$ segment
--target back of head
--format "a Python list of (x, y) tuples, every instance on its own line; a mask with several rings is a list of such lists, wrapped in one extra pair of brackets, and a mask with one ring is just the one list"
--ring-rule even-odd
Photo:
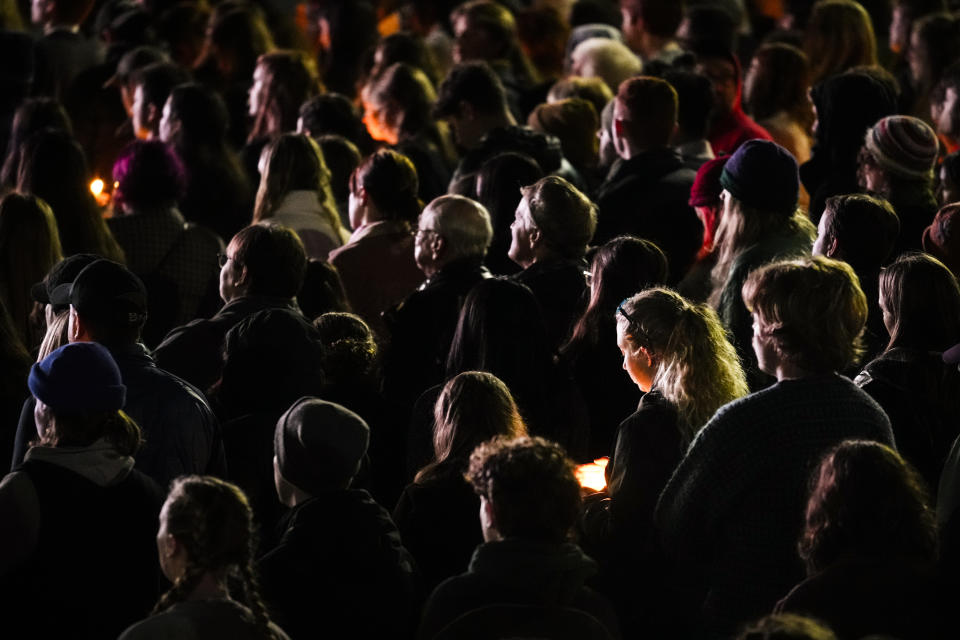
[(228, 71), (230, 77), (247, 79), (252, 73), (258, 57), (274, 48), (273, 38), (265, 22), (262, 11), (257, 5), (248, 3), (240, 4), (222, 3), (223, 9), (216, 7), (208, 22), (204, 51), (197, 62), (198, 68), (210, 60), (218, 62), (220, 71)]
[(813, 619), (793, 614), (788, 613), (784, 614), (771, 614), (749, 625), (737, 636), (737, 640), (837, 640), (837, 636), (827, 627)]
[(421, 70), (407, 63), (398, 62), (385, 69), (382, 74), (374, 79), (363, 92), (364, 101), (369, 102), (384, 112), (387, 120), (394, 123), (401, 137), (413, 136), (432, 124), (431, 109), (436, 99), (436, 93), (427, 75)]
[(599, 127), (599, 116), (592, 103), (582, 98), (569, 98), (558, 102), (541, 104), (530, 113), (527, 124), (534, 130), (559, 138), (564, 155), (576, 168), (588, 171), (596, 166), (598, 155), (598, 144), (597, 131)]
[(460, 102), (465, 102), (480, 114), (498, 114), (508, 110), (506, 92), (500, 79), (486, 62), (467, 62), (454, 66), (439, 87), (437, 98), (433, 111), (434, 118), (443, 118), (456, 115), (460, 112)]
[(374, 54), (374, 65), (370, 73), (370, 77), (376, 77), (386, 69), (396, 63), (405, 63), (422, 71), (433, 86), (441, 80), (438, 76), (439, 71), (432, 51), (427, 45), (423, 37), (411, 32), (397, 32), (380, 39)]
[(960, 288), (955, 277), (945, 265), (934, 257), (921, 253), (903, 255), (880, 272), (880, 304), (890, 336), (889, 349), (897, 347), (927, 351), (943, 351), (960, 342)]
[(340, 94), (334, 93), (326, 93), (307, 100), (300, 108), (299, 116), (302, 121), (301, 130), (315, 138), (326, 133), (342, 135), (359, 147), (364, 148), (365, 130), (359, 113), (348, 98)]
[(939, 148), (939, 144), (936, 134), (930, 126), (916, 117), (895, 115), (882, 118), (867, 131), (864, 141), (864, 147), (869, 153), (873, 162), (890, 178), (907, 182), (917, 182), (932, 187)]
[(724, 166), (720, 176), (720, 183), (727, 192), (740, 203), (759, 213), (770, 214), (788, 218), (793, 214), (797, 204), (800, 184), (797, 161), (790, 152), (773, 142), (764, 140), (750, 140), (739, 147)]
[(684, 49), (695, 52), (714, 50), (736, 51), (737, 47), (738, 17), (742, 20), (742, 16), (734, 16), (730, 7), (717, 3), (700, 3), (688, 8), (685, 18), (685, 28), (681, 28), (678, 36)]
[[(872, 273), (877, 272), (890, 256), (898, 237), (900, 224), (897, 216), (889, 202), (881, 198), (863, 194), (852, 194), (829, 197), (826, 201), (823, 223), (824, 227), (823, 249), (825, 253), (849, 263), (859, 272)], [(836, 251), (829, 251), (835, 242)]]
[(878, 560), (896, 558), (932, 564), (938, 559), (938, 539), (935, 512), (931, 507), (929, 494), (919, 473), (895, 451), (886, 445), (870, 441), (847, 440), (825, 454), (810, 480), (810, 494), (806, 510), (806, 522), (799, 544), (800, 557), (806, 562), (808, 573), (821, 571), (841, 559), (858, 558)]
[(144, 104), (154, 106), (159, 114), (173, 88), (182, 84), (189, 82), (189, 74), (176, 64), (171, 62), (161, 61), (147, 65), (134, 71), (132, 77), (132, 86), (140, 86)]
[(922, 238), (922, 244), (924, 251), (942, 261), (956, 276), (960, 271), (960, 227), (957, 222), (960, 211), (960, 203), (953, 203), (945, 205), (938, 211), (932, 222), (924, 231)]
[(565, 179), (555, 176), (547, 176), (529, 187), (522, 188), (521, 191), (528, 204), (531, 217), (541, 232), (546, 245), (563, 257), (572, 259), (581, 258), (585, 255), (587, 246), (592, 238), (597, 224), (597, 208), (587, 197)]
[(487, 208), (493, 219), (494, 226), (499, 230), (502, 222), (508, 225), (512, 222), (517, 205), (522, 197), (520, 189), (533, 184), (543, 177), (543, 171), (534, 159), (526, 155), (515, 152), (506, 152), (495, 156), (484, 162), (477, 176), (476, 189), (477, 201)]
[(489, 213), (484, 207), (475, 201), (461, 196), (440, 196), (429, 203), (420, 216), (430, 216), (433, 220), (434, 227), (446, 241), (451, 260), (472, 257), (483, 258), (492, 239), (492, 225)]
[(284, 479), (306, 493), (314, 495), (327, 491), (346, 488), (358, 471), (369, 444), (370, 430), (362, 418), (343, 406), (313, 397), (301, 397), (277, 421), (274, 438), (274, 446), (278, 470)]
[(496, 528), (501, 537), (548, 543), (561, 543), (566, 541), (578, 517), (580, 506), (580, 489), (573, 462), (559, 445), (538, 437), (524, 437), (513, 439), (499, 437), (481, 445), (471, 454), (467, 478), (475, 491), (491, 505)]
[(598, 116), (613, 97), (612, 91), (602, 79), (596, 77), (588, 78), (576, 76), (571, 76), (559, 80), (551, 86), (547, 96), (547, 102), (552, 103), (571, 98), (581, 98), (591, 102)]
[(807, 26), (804, 44), (804, 49), (810, 61), (812, 82), (816, 82), (859, 65), (877, 65), (877, 47), (871, 18), (861, 4), (852, 0), (819, 0), (814, 7)]
[(272, 217), (275, 211), (289, 192), (296, 190), (316, 191), (321, 203), (333, 198), (330, 189), (330, 173), (326, 166), (320, 147), (314, 139), (304, 134), (284, 133), (270, 141), (260, 153), (265, 160), (254, 208), (253, 221), (258, 222)]
[(354, 381), (377, 384), (379, 349), (372, 331), (365, 321), (358, 316), (347, 312), (328, 312), (322, 314), (313, 321), (323, 348), (323, 369), (328, 384), (337, 385), (347, 385)]
[(810, 94), (817, 113), (818, 124), (815, 136), (817, 143), (835, 157), (842, 158), (855, 155), (863, 143), (863, 133), (881, 118), (897, 113), (897, 97), (892, 88), (870, 73), (862, 70), (853, 70), (828, 78), (812, 87)]
[(863, 354), (862, 335), (867, 315), (867, 302), (854, 270), (846, 263), (820, 256), (772, 263), (749, 274), (742, 290), (744, 303), (757, 319), (759, 335), (772, 343), (780, 358), (812, 373), (825, 373), (843, 370)]
[(801, 109), (807, 109), (807, 93), (809, 86), (809, 67), (807, 57), (801, 50), (791, 45), (782, 43), (769, 43), (761, 46), (756, 52), (744, 85), (744, 106), (748, 113), (758, 120), (769, 118), (783, 110), (795, 118)]
[(679, 129), (686, 139), (691, 140), (702, 139), (706, 137), (710, 118), (714, 104), (714, 94), (710, 80), (705, 76), (690, 70), (678, 69), (668, 70), (663, 77), (676, 90), (678, 97), (678, 105), (677, 118)]
[(596, 37), (587, 39), (578, 44), (571, 54), (572, 71), (577, 75), (584, 77), (597, 77), (602, 79), (611, 91), (615, 92), (623, 81), (642, 72), (643, 66), (642, 60), (623, 43), (614, 39)]
[(331, 175), (331, 189), (338, 204), (341, 208), (345, 208), (349, 195), (349, 185), (350, 177), (360, 164), (362, 156), (356, 145), (345, 137), (337, 134), (325, 134), (315, 138), (318, 144)]
[(339, 272), (335, 266), (326, 261), (312, 259), (308, 261), (303, 284), (297, 295), (297, 303), (305, 318), (312, 320), (327, 312), (336, 311), (349, 311), (350, 307)]
[(21, 150), (17, 187), (18, 191), (31, 193), (42, 198), (49, 203), (60, 221), (60, 216), (81, 206), (76, 200), (84, 201), (89, 199), (87, 188), (89, 174), (86, 160), (83, 150), (77, 141), (66, 131), (50, 129), (45, 129), (32, 134), (26, 141)]
[[(496, 436), (515, 437), (526, 435), (526, 429), (510, 391), (501, 380), (491, 373), (479, 371), (465, 371), (451, 378), (444, 386), (434, 406), (434, 432), (433, 436), (434, 462), (455, 461), (465, 469), (470, 455), (478, 445)], [(418, 480), (429, 473), (429, 467), (418, 473)]]
[(620, 4), (622, 12), (627, 13), (636, 21), (638, 19), (643, 22), (644, 30), (652, 35), (664, 38), (673, 37), (681, 23), (684, 13), (684, 2), (680, 0), (621, 0)]
[(452, 11), (450, 17), (452, 24), (462, 17), (466, 19), (471, 30), (483, 31), (486, 35), (493, 50), (486, 52), (486, 60), (495, 60), (508, 58), (513, 48), (517, 46), (517, 28), (516, 21), (511, 11), (501, 4), (492, 0), (468, 0)]
[(647, 148), (663, 147), (668, 145), (677, 124), (678, 96), (674, 88), (665, 80), (648, 76), (641, 76), (622, 82), (616, 96), (617, 104), (623, 109), (622, 114), (624, 136)]
[(158, 207), (170, 207), (180, 200), (184, 193), (186, 182), (185, 168), (171, 147), (160, 141), (155, 140), (136, 140), (123, 149), (114, 164), (112, 173), (116, 185), (113, 197), (114, 206), (128, 206), (133, 209), (146, 209)]
[(302, 242), (293, 230), (277, 225), (250, 225), (239, 232), (230, 240), (230, 246), (234, 252), (234, 261), (246, 268), (250, 282), (249, 294), (274, 297), (289, 298), (296, 296), (302, 285), (306, 269), (306, 253)]
[(14, 115), (7, 148), (7, 154), (0, 177), (4, 186), (11, 187), (16, 185), (20, 152), (20, 148), (31, 135), (39, 131), (46, 129), (62, 130), (72, 135), (72, 124), (69, 116), (61, 103), (51, 98), (44, 97), (26, 98), (18, 107)]
[(170, 93), (169, 99), (171, 119), (179, 123), (178, 130), (171, 141), (179, 152), (185, 149), (211, 147), (220, 149), (224, 147), (229, 121), (229, 116), (223, 99), (216, 93), (197, 83), (188, 83), (174, 88)]
[[(262, 54), (257, 60), (257, 68), (262, 70), (264, 78), (264, 92), (259, 101), (260, 109), (255, 116), (250, 139), (272, 133), (295, 130), (301, 105), (320, 91), (320, 83), (315, 62), (303, 52), (292, 50), (281, 50)], [(268, 129), (269, 114), (275, 120), (273, 126), (277, 128), (272, 131)]]
[(415, 223), (424, 205), (418, 198), (419, 182), (415, 167), (409, 158), (392, 150), (382, 149), (367, 157), (360, 165), (351, 180), (356, 187), (362, 187), (380, 214), (386, 219)]

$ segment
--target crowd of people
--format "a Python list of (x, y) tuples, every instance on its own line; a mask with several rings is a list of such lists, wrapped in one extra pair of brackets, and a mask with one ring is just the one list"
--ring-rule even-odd
[[(841, 640), (949, 638), (960, 574), (960, 1), (930, 0), (0, 0), (3, 91), (0, 106), (0, 455), (11, 467), (0, 483), (0, 596), (10, 637), (304, 639), (333, 634), (362, 638), (657, 638)], [(588, 487), (577, 467), (605, 457), (605, 488)]]

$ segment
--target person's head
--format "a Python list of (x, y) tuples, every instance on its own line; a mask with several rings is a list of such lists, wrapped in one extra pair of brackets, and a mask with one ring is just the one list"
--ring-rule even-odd
[(436, 94), (430, 81), (423, 71), (405, 63), (396, 63), (386, 69), (366, 86), (362, 93), (364, 109), (364, 123), (373, 138), (395, 146), (401, 139), (413, 136), (431, 125), (431, 108), (436, 99)]
[(379, 38), (377, 13), (372, 3), (365, 0), (355, 0), (348, 2), (308, 2), (308, 12), (315, 22), (307, 28), (316, 28), (317, 32), (315, 42), (319, 49), (319, 60), (324, 83), (330, 90), (347, 95), (351, 100), (355, 97), (357, 78), (361, 77), (365, 66), (369, 61), (369, 55), (376, 45)]
[(331, 175), (319, 146), (314, 139), (303, 134), (285, 133), (273, 139), (263, 148), (260, 158), (261, 178), (254, 207), (253, 222), (258, 222), (271, 218), (289, 192), (297, 190), (314, 191), (324, 209), (323, 213), (334, 230), (339, 229), (340, 225), (330, 184)]
[(688, 204), (695, 210), (704, 227), (704, 243), (701, 248), (701, 252), (708, 252), (713, 250), (715, 239), (723, 208), (723, 202), (721, 196), (724, 188), (720, 181), (723, 170), (730, 156), (720, 156), (704, 163), (697, 171), (694, 182), (691, 188)]
[(940, 77), (939, 81), (930, 94), (930, 118), (936, 132), (950, 142), (955, 143), (960, 142), (960, 90), (960, 61), (947, 67)]
[(666, 81), (655, 77), (641, 76), (622, 82), (614, 102), (613, 122), (614, 128), (614, 144), (620, 156), (627, 159), (644, 150), (667, 146), (677, 127), (678, 98), (675, 89)]
[(820, 572), (841, 560), (853, 558), (890, 560), (894, 558), (932, 564), (938, 559), (938, 536), (935, 510), (931, 506), (929, 493), (920, 474), (893, 449), (881, 443), (863, 440), (847, 440), (827, 451), (811, 477), (805, 524), (797, 547), (810, 575)]
[(716, 313), (709, 306), (692, 304), (674, 291), (662, 287), (644, 290), (623, 301), (616, 309), (617, 344), (623, 356), (623, 367), (637, 386), (645, 392), (655, 388), (676, 405), (682, 418), (681, 437), (688, 443), (719, 407), (748, 392), (746, 380), (733, 347), (730, 343)]
[(350, 190), (350, 177), (360, 164), (363, 156), (356, 145), (345, 137), (337, 134), (324, 134), (314, 139), (316, 139), (331, 175), (331, 189), (342, 220), (348, 215), (348, 202)]
[(343, 95), (335, 93), (325, 93), (307, 100), (300, 106), (297, 131), (308, 135), (316, 139), (324, 134), (335, 134), (342, 135), (356, 145), (362, 150), (366, 149), (369, 139), (362, 121), (361, 115), (351, 101)]
[(456, 65), (448, 74), (440, 86), (433, 112), (434, 117), (448, 121), (455, 139), (460, 146), (469, 149), (477, 146), (490, 127), (489, 121), (512, 121), (503, 84), (500, 79), (489, 65), (483, 62), (469, 62)]
[(4, 162), (0, 182), (3, 186), (12, 188), (16, 184), (20, 158), (20, 148), (32, 134), (45, 129), (57, 129), (72, 135), (72, 126), (70, 117), (60, 102), (48, 97), (26, 98), (17, 108), (14, 115), (7, 146), (7, 156)]
[(222, 2), (215, 6), (207, 25), (203, 48), (195, 64), (195, 68), (211, 68), (221, 77), (230, 80), (248, 81), (252, 74), (259, 56), (275, 48), (273, 38), (267, 25), (262, 11), (257, 5), (249, 3), (240, 4), (227, 2)]
[(27, 384), (36, 402), (34, 416), (40, 445), (54, 447), (88, 447), (98, 440), (105, 439), (123, 456), (133, 456), (142, 444), (140, 428), (122, 410), (125, 404), (127, 391), (116, 363), (108, 350), (97, 343), (71, 343), (58, 348), (31, 368)]
[(159, 127), (165, 103), (174, 87), (189, 82), (188, 74), (179, 66), (170, 62), (155, 62), (137, 70), (132, 74), (131, 83), (133, 87), (131, 110), (131, 120), (135, 136), (140, 139), (155, 138), (159, 136)]
[(896, 54), (903, 54), (909, 48), (913, 22), (926, 15), (946, 11), (947, 5), (946, 0), (894, 0), (892, 8), (891, 20), (889, 30), (889, 49)]
[(613, 320), (613, 313), (618, 303), (640, 290), (664, 284), (667, 278), (667, 262), (663, 251), (655, 244), (648, 240), (626, 235), (614, 238), (597, 249), (592, 258), (588, 280), (590, 295), (587, 312), (597, 309), (609, 318)]
[(300, 106), (319, 92), (320, 85), (315, 64), (304, 52), (289, 50), (269, 52), (259, 57), (253, 72), (253, 80), (248, 97), (249, 115), (253, 118), (250, 139), (292, 131), (296, 128)]
[(709, 50), (737, 51), (738, 30), (743, 18), (736, 9), (738, 2), (720, 2), (718, 3), (702, 3), (689, 7), (676, 33), (677, 40), (683, 49), (694, 53)]
[(946, 68), (960, 58), (960, 20), (949, 13), (944, 12), (927, 15), (913, 23), (906, 57), (909, 65), (911, 82), (918, 92), (926, 92), (933, 88), (940, 79)]
[[(253, 565), (257, 546), (256, 526), (249, 501), (241, 489), (234, 485), (214, 477), (193, 475), (175, 478), (160, 513), (157, 546), (160, 565), (165, 575), (173, 584), (155, 606), (154, 613), (160, 613), (180, 602), (187, 600), (205, 577), (212, 577), (225, 592), (229, 593), (231, 585), (239, 583), (241, 593), (235, 594), (252, 612), (254, 620), (263, 637), (273, 640), (274, 636), (267, 611), (260, 597)], [(235, 583), (229, 578), (239, 576)]]
[(960, 152), (955, 152), (946, 156), (941, 163), (939, 170), (939, 178), (937, 190), (937, 197), (940, 205), (943, 206), (960, 201)]
[(585, 40), (577, 45), (571, 54), (571, 74), (577, 76), (588, 78), (601, 78), (611, 92), (616, 92), (622, 82), (641, 73), (643, 65), (639, 57), (635, 54), (622, 42), (608, 38), (597, 37)]
[(226, 302), (242, 296), (255, 295), (284, 298), (293, 298), (300, 289), (305, 275), (307, 259), (303, 243), (293, 230), (279, 225), (251, 225), (241, 230), (231, 239), (221, 260), (220, 287), (221, 298)]
[(663, 77), (676, 90), (678, 97), (678, 109), (677, 113), (678, 129), (673, 142), (677, 144), (705, 139), (707, 135), (710, 118), (714, 104), (714, 94), (710, 80), (705, 76), (690, 70), (678, 69), (671, 69), (665, 73)]
[(493, 236), (488, 253), (487, 265), (494, 273), (507, 274), (516, 270), (516, 264), (507, 256), (512, 240), (511, 227), (515, 218), (516, 209), (522, 198), (521, 189), (533, 184), (543, 177), (544, 173), (537, 161), (527, 155), (515, 152), (507, 152), (496, 155), (484, 162), (476, 175), (474, 194), (476, 198), (490, 213), (493, 230)]
[(163, 108), (158, 130), (158, 134), (161, 140), (175, 147), (179, 154), (183, 149), (211, 147), (217, 149), (224, 148), (229, 122), (229, 115), (223, 99), (215, 92), (197, 83), (188, 83), (173, 88)]
[[(958, 218), (960, 214), (960, 203), (951, 203), (941, 208), (937, 213), (933, 221), (925, 230), (922, 237), (922, 244), (924, 251), (942, 261), (956, 277), (960, 272), (960, 228)], [(956, 226), (958, 233), (953, 233)]]
[(34, 194), (51, 205), (62, 231), (65, 217), (75, 212), (92, 198), (88, 190), (90, 176), (84, 151), (80, 144), (66, 131), (51, 129), (43, 129), (31, 135), (21, 148), (17, 180), (17, 192)]
[(454, 9), (450, 17), (454, 37), (453, 60), (458, 63), (476, 60), (492, 61), (509, 59), (513, 52), (518, 46), (516, 21), (512, 13), (504, 6), (490, 0), (471, 0)]
[(310, 497), (328, 491), (346, 489), (359, 470), (369, 444), (370, 428), (360, 416), (340, 405), (313, 397), (303, 397), (296, 401), (277, 421), (274, 438), (274, 475), (277, 492), (281, 502), (293, 507), (297, 501), (295, 489)]
[(837, 637), (831, 629), (814, 619), (790, 613), (768, 615), (746, 626), (736, 640), (837, 640)]
[(406, 31), (401, 31), (381, 38), (373, 52), (373, 64), (369, 73), (369, 78), (373, 79), (378, 77), (388, 68), (397, 63), (405, 63), (425, 73), (431, 85), (435, 86), (441, 80), (433, 52), (428, 46), (424, 38), (417, 34)]
[(748, 211), (761, 215), (776, 216), (786, 219), (795, 211), (799, 194), (799, 174), (796, 159), (787, 150), (773, 142), (762, 140), (750, 140), (740, 146), (723, 167), (720, 177), (722, 187), (723, 217), (732, 221), (738, 210), (743, 214)]
[(708, 49), (697, 54), (696, 72), (708, 78), (712, 85), (714, 96), (714, 106), (718, 114), (728, 114), (739, 105), (741, 98), (741, 68), (739, 60), (734, 54), (726, 50), (720, 50)]
[(814, 83), (857, 66), (877, 64), (877, 52), (876, 41), (870, 16), (860, 3), (850, 0), (819, 0), (814, 7), (807, 26), (804, 39), (804, 50), (810, 62), (811, 81)]
[(596, 207), (587, 197), (565, 179), (554, 176), (546, 176), (531, 186), (520, 189), (523, 196), (518, 206), (512, 227), (512, 242), (508, 253), (510, 258), (523, 267), (527, 267), (535, 262), (553, 257), (568, 259), (582, 258), (596, 228), (597, 220)]
[(0, 284), (6, 308), (10, 315), (19, 340), (29, 348), (34, 347), (30, 318), (34, 306), (31, 294), (33, 284), (42, 279), (63, 258), (58, 230), (52, 210), (44, 201), (34, 196), (12, 192), (0, 198)]
[(173, 207), (184, 195), (186, 183), (186, 175), (184, 166), (171, 147), (158, 140), (137, 140), (127, 145), (121, 152), (114, 164), (112, 173), (115, 184), (113, 203), (116, 211), (128, 212)]
[(632, 49), (644, 55), (649, 55), (657, 52), (648, 50), (647, 40), (649, 36), (661, 39), (668, 39), (673, 37), (683, 19), (685, 4), (682, 0), (620, 0), (623, 33), (625, 39)]
[(526, 428), (513, 397), (504, 382), (491, 373), (479, 371), (467, 371), (454, 376), (444, 386), (434, 406), (433, 463), (419, 472), (416, 478), (421, 479), (428, 476), (434, 465), (448, 461), (455, 462), (465, 469), (470, 455), (478, 445), (496, 436), (514, 438), (526, 435)]
[(364, 159), (350, 178), (349, 212), (351, 226), (356, 229), (366, 224), (384, 220), (399, 221), (414, 224), (424, 206), (418, 196), (419, 182), (415, 167), (409, 158), (392, 150), (382, 149)]
[(791, 368), (805, 375), (823, 374), (843, 370), (863, 354), (862, 335), (867, 315), (867, 302), (854, 270), (846, 263), (820, 256), (776, 262), (751, 272), (742, 288), (743, 300), (754, 319), (753, 347), (761, 370), (772, 375), (778, 375), (778, 367)]
[(323, 349), (323, 358), (322, 365), (327, 385), (346, 386), (356, 382), (378, 385), (379, 365), (379, 350), (374, 333), (365, 321), (353, 313), (332, 311), (324, 313), (314, 319), (313, 324), (317, 330)]
[(147, 290), (141, 279), (123, 265), (106, 259), (100, 259), (84, 267), (71, 283), (62, 284), (52, 291), (50, 300), (53, 305), (70, 304), (70, 314), (68, 334), (71, 342), (97, 342), (112, 348), (127, 346), (138, 342), (147, 317)]
[(814, 133), (817, 146), (823, 148), (826, 155), (837, 162), (848, 163), (853, 160), (863, 143), (863, 134), (881, 118), (898, 113), (896, 87), (878, 74), (862, 67), (828, 78), (812, 87), (810, 94), (815, 108), (816, 118)]
[(598, 151), (598, 161), (600, 170), (607, 170), (616, 160), (619, 156), (616, 145), (616, 136), (614, 130), (614, 111), (616, 100), (612, 98), (604, 107), (600, 114), (600, 127), (598, 131), (598, 138), (599, 142)]
[(530, 113), (527, 124), (535, 131), (555, 136), (559, 139), (564, 156), (574, 167), (587, 174), (594, 171), (598, 162), (598, 142), (599, 117), (593, 105), (587, 100), (580, 98), (572, 98), (554, 103), (544, 103), (538, 106)]
[(899, 234), (900, 223), (892, 205), (884, 199), (864, 194), (836, 195), (828, 198), (818, 226), (818, 236), (812, 248), (813, 255), (822, 255), (847, 262), (859, 272), (875, 273), (891, 254)]
[(557, 81), (553, 84), (547, 94), (547, 103), (555, 103), (570, 98), (581, 98), (590, 102), (594, 107), (597, 114), (601, 113), (604, 108), (613, 98), (613, 92), (601, 78), (589, 77), (570, 76)]
[(887, 349), (899, 347), (927, 351), (942, 351), (960, 342), (960, 288), (956, 278), (946, 266), (934, 257), (921, 253), (903, 255), (881, 272), (879, 284), (880, 306), (890, 339)]
[(492, 541), (512, 538), (540, 542), (561, 543), (567, 540), (579, 515), (581, 499), (574, 463), (559, 445), (539, 437), (526, 437), (514, 438), (497, 437), (477, 447), (470, 456), (467, 479), (481, 499), (480, 518), (485, 541)]
[(351, 309), (339, 272), (335, 266), (327, 261), (323, 260), (309, 259), (307, 266), (303, 284), (297, 295), (297, 303), (305, 317), (312, 320), (324, 313), (332, 311), (350, 311)]
[(463, 259), (472, 258), (480, 260), (484, 257), (492, 239), (492, 226), (489, 214), (485, 208), (475, 201), (461, 196), (440, 196), (429, 203), (419, 216), (414, 249), (414, 256), (418, 266), (429, 278), (449, 263)]
[(858, 180), (861, 187), (869, 191), (886, 195), (895, 195), (898, 188), (905, 184), (913, 184), (932, 191), (935, 165), (939, 148), (937, 137), (932, 128), (923, 121), (915, 117), (895, 115), (882, 118), (867, 131), (858, 160)]
[(746, 73), (744, 84), (744, 104), (746, 111), (759, 120), (770, 118), (780, 112), (785, 112), (795, 119), (801, 116), (804, 124), (812, 123), (812, 112), (807, 95), (809, 87), (809, 67), (806, 55), (799, 49), (791, 45), (782, 43), (763, 44), (756, 52)]

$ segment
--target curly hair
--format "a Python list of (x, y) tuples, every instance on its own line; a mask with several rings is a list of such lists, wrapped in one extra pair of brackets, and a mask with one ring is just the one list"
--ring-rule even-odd
[(867, 301), (854, 271), (847, 263), (820, 256), (796, 260), (775, 262), (750, 273), (742, 289), (742, 296), (747, 309), (757, 317), (761, 339), (769, 340), (781, 358), (811, 372), (824, 373), (842, 370), (864, 354), (862, 336), (867, 316)]
[(827, 453), (811, 476), (805, 524), (798, 546), (800, 556), (806, 564), (808, 574), (817, 573), (840, 559), (852, 556), (869, 557), (901, 557), (934, 564), (938, 557), (938, 536), (935, 511), (930, 505), (930, 496), (919, 473), (895, 451), (886, 445), (871, 441), (849, 440), (839, 444)]
[(476, 493), (491, 504), (497, 530), (502, 536), (557, 543), (566, 541), (578, 517), (581, 502), (580, 487), (575, 474), (575, 465), (560, 445), (539, 437), (510, 438), (499, 436), (478, 446), (471, 454), (466, 478)]
[(174, 480), (162, 512), (165, 516), (167, 530), (185, 550), (187, 561), (186, 569), (156, 604), (152, 614), (160, 613), (187, 599), (206, 573), (238, 578), (242, 600), (251, 610), (254, 622), (263, 637), (270, 640), (279, 640), (271, 627), (268, 611), (260, 596), (258, 581), (253, 565), (256, 549), (256, 541), (252, 511), (248, 499), (237, 486), (210, 476), (185, 476)]
[(664, 288), (652, 288), (635, 295), (622, 303), (616, 314), (616, 320), (632, 344), (646, 348), (655, 360), (657, 368), (652, 385), (668, 400), (676, 405), (682, 418), (681, 435), (684, 442), (689, 443), (700, 429), (720, 407), (748, 393), (745, 376), (736, 353), (715, 311), (705, 304), (693, 304), (672, 290)]

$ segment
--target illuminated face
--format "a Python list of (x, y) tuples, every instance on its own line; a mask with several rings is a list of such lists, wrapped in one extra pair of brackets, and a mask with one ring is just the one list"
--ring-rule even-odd
[(146, 139), (150, 137), (150, 127), (148, 121), (147, 111), (143, 93), (143, 86), (138, 84), (134, 90), (131, 111), (132, 124), (135, 136), (139, 139)]
[(935, 105), (931, 104), (931, 113), (935, 127), (937, 132), (952, 138), (960, 138), (960, 126), (958, 126), (956, 114), (957, 110), (958, 93), (956, 88), (951, 86), (946, 88), (942, 101)]
[(171, 99), (168, 98), (163, 109), (159, 126), (159, 134), (161, 141), (170, 143), (176, 130), (177, 124), (172, 114)]
[(433, 212), (428, 209), (421, 214), (415, 237), (414, 248), (414, 256), (416, 264), (426, 276), (430, 277), (439, 270), (442, 265), (439, 261), (434, 248), (439, 233)]
[(267, 86), (267, 72), (261, 64), (256, 66), (253, 76), (253, 81), (248, 96), (248, 112), (250, 116), (255, 117), (265, 106), (265, 97)]
[(364, 111), (364, 115), (362, 120), (372, 138), (376, 140), (386, 142), (387, 144), (394, 145), (398, 144), (398, 132), (386, 121), (385, 114), (385, 110), (377, 107), (372, 101), (363, 100)]
[(774, 347), (771, 339), (764, 334), (761, 321), (755, 312), (753, 315), (753, 331), (752, 346), (757, 358), (758, 368), (765, 373), (773, 376), (777, 376), (777, 369), (779, 365), (779, 358)]
[(656, 366), (648, 353), (631, 342), (627, 333), (627, 325), (623, 322), (617, 322), (617, 344), (623, 357), (623, 369), (627, 371), (630, 378), (642, 391), (646, 392), (650, 390), (656, 373)]
[(225, 303), (243, 295), (243, 291), (240, 285), (243, 267), (232, 258), (236, 255), (236, 245), (232, 242), (228, 245), (224, 254), (225, 258), (222, 263), (220, 275), (219, 288), (220, 294)]
[(516, 210), (514, 221), (510, 224), (512, 238), (508, 253), (509, 258), (522, 267), (527, 268), (534, 260), (531, 244), (531, 233), (536, 230), (536, 226), (532, 219), (527, 199), (523, 196)]
[(723, 59), (709, 58), (697, 65), (697, 72), (707, 76), (713, 84), (717, 107), (728, 113), (733, 107), (736, 100), (737, 88), (736, 69), (732, 63)]
[(829, 223), (828, 217), (832, 216), (833, 214), (832, 210), (828, 207), (824, 211), (818, 223), (818, 234), (812, 248), (812, 255), (817, 256), (825, 256), (830, 247), (826, 245), (827, 241), (826, 234), (826, 229)]

